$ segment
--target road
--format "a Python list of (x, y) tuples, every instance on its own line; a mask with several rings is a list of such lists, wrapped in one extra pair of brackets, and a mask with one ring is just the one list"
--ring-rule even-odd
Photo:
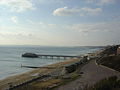
[(113, 76), (114, 75), (118, 76), (119, 80), (120, 78), (120, 73), (116, 71), (114, 71), (108, 68), (100, 66), (95, 63), (95, 60), (90, 61), (88, 64), (84, 65), (81, 69), (81, 72), (85, 73), (80, 78), (65, 85), (58, 87), (60, 88), (54, 89), (57, 90), (79, 90), (77, 89), (81, 87), (82, 88), (87, 85), (92, 85), (99, 81), (100, 80), (106, 77)]

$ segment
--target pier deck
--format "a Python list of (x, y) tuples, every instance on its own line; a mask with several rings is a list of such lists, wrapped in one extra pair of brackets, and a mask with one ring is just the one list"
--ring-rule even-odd
[(40, 57), (41, 58), (77, 58), (81, 56), (66, 55), (56, 55), (44, 54), (38, 54), (30, 53), (26, 53), (21, 56), (23, 57), (36, 58)]
[(76, 56), (64, 55), (47, 55), (43, 54), (45, 55), (41, 54), (38, 54), (38, 56), (42, 58), (43, 57), (50, 58), (48, 57), (55, 58), (53, 57), (62, 58), (60, 57), (67, 58), (74, 58), (78, 56)]

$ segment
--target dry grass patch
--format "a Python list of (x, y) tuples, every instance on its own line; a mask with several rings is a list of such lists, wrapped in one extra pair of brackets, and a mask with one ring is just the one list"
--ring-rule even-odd
[(33, 87), (39, 88), (40, 89), (49, 88), (53, 86), (57, 85), (63, 80), (59, 79), (51, 79), (43, 82), (39, 82), (38, 84), (38, 82), (33, 84)]

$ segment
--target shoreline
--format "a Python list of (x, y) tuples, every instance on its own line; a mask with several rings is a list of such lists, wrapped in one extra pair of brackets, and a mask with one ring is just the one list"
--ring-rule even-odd
[[(52, 73), (56, 70), (59, 70), (56, 72), (62, 73), (61, 68), (63, 71), (63, 67), (68, 64), (68, 65), (71, 64), (72, 64), (81, 60), (83, 58), (81, 57), (78, 58), (68, 59), (67, 60), (58, 62), (53, 64), (45, 65), (43, 66), (46, 67), (51, 67), (49, 68), (38, 68), (25, 72), (24, 72), (20, 74), (11, 76), (4, 79), (0, 80), (0, 89), (3, 90), (10, 88), (8, 87), (19, 85), (25, 82), (29, 81), (38, 77), (41, 77), (43, 75), (49, 75), (47, 74)], [(94, 56), (95, 56), (101, 52), (101, 49), (98, 50), (94, 52), (88, 53), (87, 52), (87, 55)], [(85, 56), (86, 54), (82, 55)]]
[(8, 78), (2, 79), (0, 81), (0, 89), (3, 89), (1, 90), (8, 88), (10, 84), (15, 85), (23, 82), (28, 80), (33, 79), (38, 76), (43, 74), (47, 74), (53, 71), (57, 68), (63, 67), (63, 66), (68, 64), (73, 63), (80, 60), (80, 58), (76, 58), (78, 59), (69, 59), (64, 61), (58, 62), (53, 64), (45, 65), (45, 67), (52, 67), (52, 69), (44, 68), (39, 68), (35, 69), (25, 72), (24, 72), (20, 74), (15, 75), (7, 77)]
[[(27, 66), (22, 65), (21, 67), (19, 64), (19, 68), (25, 68), (29, 70), (26, 70), (19, 72), (8, 75), (4, 77), (2, 77), (1, 76), (0, 81), (10, 77), (23, 74), (27, 72), (29, 72), (33, 70), (35, 70), (42, 67), (46, 67), (50, 65), (55, 64), (61, 62), (63, 62), (70, 59), (65, 59), (64, 61), (60, 61), (48, 64), (43, 65), (41, 66), (37, 66), (37, 68), (34, 68), (34, 65), (33, 68), (27, 68)], [(29, 66), (28, 65), (28, 67), (29, 67)], [(32, 66), (31, 65), (31, 67), (32, 67)]]

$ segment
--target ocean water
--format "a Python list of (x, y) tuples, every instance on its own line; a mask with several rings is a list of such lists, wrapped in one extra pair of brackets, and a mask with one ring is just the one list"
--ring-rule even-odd
[(93, 52), (97, 50), (101, 49), (101, 47), (86, 46), (86, 47), (81, 46), (79, 47), (57, 47), (41, 46), (0, 46), (0, 79), (3, 79), (9, 76), (15, 75), (18, 74), (31, 70), (30, 68), (25, 68), (21, 67), (21, 65), (28, 66), (42, 66), (55, 63), (57, 62), (64, 61), (64, 59), (56, 59), (58, 58), (53, 59), (33, 58), (27, 58), (21, 57), (22, 54), (27, 52), (41, 54), (59, 55), (82, 55), (86, 53)]

